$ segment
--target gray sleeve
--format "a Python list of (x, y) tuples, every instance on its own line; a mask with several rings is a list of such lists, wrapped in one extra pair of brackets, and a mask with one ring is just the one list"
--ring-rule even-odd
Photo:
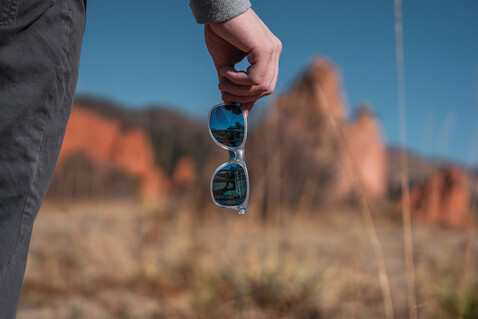
[(249, 0), (190, 0), (190, 6), (194, 15), (196, 19), (197, 23), (203, 24), (207, 23), (222, 22), (228, 20), (237, 16), (243, 13), (251, 8), (251, 4)]

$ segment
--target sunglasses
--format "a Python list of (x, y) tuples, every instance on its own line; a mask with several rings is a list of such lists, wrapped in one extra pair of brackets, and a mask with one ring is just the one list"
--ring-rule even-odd
[(235, 103), (230, 104), (220, 104), (212, 107), (209, 113), (208, 122), (208, 130), (211, 137), (214, 142), (221, 147), (229, 151), (229, 161), (223, 164), (217, 168), (212, 177), (210, 185), (211, 195), (214, 203), (220, 207), (237, 210), (239, 214), (247, 214), (249, 195), (249, 179), (244, 157), (244, 150), (247, 134), (247, 122), (243, 111), (240, 105)]

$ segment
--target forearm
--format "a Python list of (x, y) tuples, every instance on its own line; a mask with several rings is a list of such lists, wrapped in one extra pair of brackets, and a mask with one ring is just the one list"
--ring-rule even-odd
[(248, 10), (251, 6), (250, 0), (190, 0), (190, 6), (194, 15), (196, 19), (197, 23), (204, 24), (209, 23), (222, 22), (228, 20), (237, 16), (243, 13)]

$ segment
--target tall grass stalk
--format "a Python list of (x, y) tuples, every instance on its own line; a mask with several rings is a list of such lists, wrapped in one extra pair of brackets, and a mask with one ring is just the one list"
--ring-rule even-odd
[[(475, 213), (472, 213), (470, 222), (467, 231), (467, 239), (464, 262), (464, 267), (463, 276), (460, 289), (459, 304), (459, 318), (463, 319), (465, 315), (466, 305), (466, 298), (468, 290), (468, 281), (471, 269), (474, 246), (474, 240), (476, 225)], [(475, 159), (476, 161), (476, 156), (478, 148), (478, 125), (475, 130), (475, 134), (471, 144), (471, 148), (469, 156), (469, 165), (471, 168)], [(474, 177), (470, 187), (471, 191), (470, 202), (470, 208), (471, 212), (475, 212), (477, 207), (476, 207), (474, 195), (478, 182), (478, 178)], [(478, 106), (478, 81), (475, 87), (476, 100), (475, 102)], [(478, 79), (478, 67), (475, 78)]]
[[(369, 203), (364, 190), (359, 174), (352, 156), (347, 147), (344, 137), (337, 121), (334, 116), (331, 108), (321, 87), (319, 86), (315, 93), (318, 100), (321, 104), (325, 106), (328, 119), (337, 135), (340, 145), (344, 152), (345, 158), (349, 165), (344, 165), (345, 172), (352, 182), (354, 190), (355, 190), (358, 197), (361, 211), (366, 227), (366, 231), (372, 246), (374, 253), (378, 274), (381, 291), (383, 299), (385, 313), (387, 319), (393, 319), (394, 315), (392, 299), (390, 286), (385, 264), (384, 256), (380, 242), (378, 238)], [(347, 167), (351, 167), (351, 172), (347, 171)]]
[(475, 230), (475, 219), (473, 214), (470, 221), (468, 229), (466, 249), (465, 252), (464, 265), (463, 276), (460, 289), (459, 302), (459, 318), (462, 319), (465, 317), (466, 305), (467, 301), (468, 285), (471, 269), (473, 253), (474, 248), (473, 241)]
[(395, 35), (396, 53), (397, 82), (400, 136), (400, 142), (401, 146), (400, 151), (401, 182), (402, 194), (402, 206), (404, 247), (407, 283), (407, 294), (409, 314), (410, 318), (418, 318), (418, 313), (416, 307), (416, 299), (415, 276), (413, 252), (413, 244), (411, 218), (409, 182), (408, 165), (408, 159), (406, 146), (407, 144), (405, 87), (404, 64), (403, 35), (402, 8), (402, 0), (394, 0)]

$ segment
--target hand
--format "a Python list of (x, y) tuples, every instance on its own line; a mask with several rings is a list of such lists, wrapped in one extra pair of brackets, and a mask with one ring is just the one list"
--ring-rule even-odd
[[(279, 56), (282, 50), (282, 45), (279, 39), (274, 36), (253, 10), (249, 9), (241, 15), (224, 22), (207, 24), (205, 28), (205, 38), (207, 47), (212, 58), (218, 74), (219, 88), (222, 94), (222, 99), (227, 103), (231, 102), (244, 103), (247, 111), (251, 110), (255, 102), (262, 97), (271, 94), (274, 90), (277, 81)], [(250, 64), (246, 72), (235, 70), (234, 65), (246, 57)]]

